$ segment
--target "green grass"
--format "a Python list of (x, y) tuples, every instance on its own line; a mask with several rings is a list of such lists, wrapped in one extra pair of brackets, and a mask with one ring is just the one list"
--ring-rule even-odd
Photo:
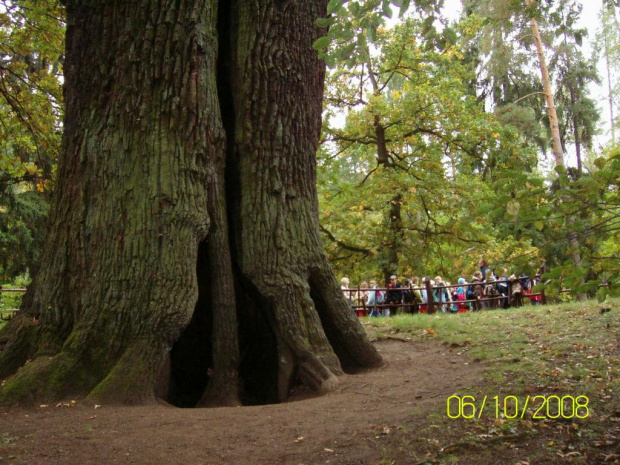
[[(19, 308), (23, 294), (19, 293), (9, 293), (3, 292), (0, 296), (0, 315), (8, 317), (9, 313), (5, 311), (9, 309)], [(0, 329), (6, 324), (5, 320), (0, 319)]]
[(11, 293), (7, 292), (3, 292), (0, 296), (0, 309), (18, 308), (21, 303), (22, 298), (23, 294), (22, 293), (12, 292)]
[[(620, 322), (620, 300), (613, 300), (604, 304), (598, 304), (593, 302), (503, 310), (492, 310), (453, 315), (401, 315), (390, 318), (379, 318), (365, 319), (369, 333), (376, 338), (397, 335), (415, 340), (435, 339), (467, 353), (471, 358), (489, 363), (489, 376), (507, 370), (518, 378), (518, 385), (538, 383), (573, 385), (578, 380), (579, 387), (591, 391), (600, 387), (602, 377), (610, 382), (617, 378), (620, 367), (618, 363), (619, 355), (618, 341)], [(611, 308), (609, 312), (601, 314), (600, 308)]]
[[(22, 300), (22, 293), (13, 293), (3, 292), (0, 296), (0, 315), (6, 317), (12, 313), (7, 312), (6, 310), (15, 308), (19, 308)], [(0, 329), (8, 322), (0, 318)]]
[[(463, 314), (401, 315), (389, 318), (365, 318), (363, 322), (371, 338), (396, 337), (413, 341), (435, 341), (447, 345), (449, 349), (482, 364), (486, 368), (483, 383), (457, 393), (474, 395), (478, 399), (484, 395), (515, 396), (522, 402), (528, 395), (588, 396), (591, 415), (586, 419), (531, 421), (534, 410), (528, 408), (526, 419), (487, 418), (464, 420), (459, 437), (450, 438), (450, 424), (444, 410), (427, 418), (429, 424), (440, 425), (443, 443), (461, 443), (479, 445), (482, 431), (485, 437), (533, 435), (545, 438), (528, 442), (539, 444), (530, 452), (534, 463), (561, 463), (562, 454), (578, 451), (581, 457), (603, 457), (612, 450), (600, 445), (610, 441), (604, 438), (608, 431), (620, 431), (620, 299), (613, 299), (602, 304), (593, 301), (545, 306), (528, 306), (517, 309), (480, 311)], [(438, 451), (437, 463), (487, 463), (482, 455), (471, 456), (471, 451), (463, 454), (455, 461), (455, 451), (442, 454)], [(505, 445), (498, 443), (482, 449), (494, 451), (491, 455), (503, 453)], [(615, 438), (611, 449), (619, 444)], [(427, 430), (428, 434), (436, 434), (435, 430)], [(573, 463), (581, 463), (576, 455)]]

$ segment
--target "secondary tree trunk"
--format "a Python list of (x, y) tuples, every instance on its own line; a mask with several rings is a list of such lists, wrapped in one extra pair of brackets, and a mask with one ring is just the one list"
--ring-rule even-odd
[[(402, 243), (403, 233), (402, 226), (401, 207), (402, 197), (401, 193), (396, 193), (391, 200), (387, 213), (388, 217), (387, 221), (388, 227), (388, 239), (386, 243), (382, 245), (380, 259), (381, 264), (380, 267), (385, 283), (390, 283), (390, 275), (398, 275), (399, 259), (398, 253)], [(388, 169), (395, 169), (394, 164), (389, 155), (384, 125), (383, 126), (380, 114), (374, 114), (374, 128), (377, 151), (377, 163)], [(370, 58), (370, 49), (366, 47), (368, 75), (373, 89), (374, 96), (381, 96), (381, 91)]]
[[(541, 78), (546, 99), (552, 144), (552, 150), (554, 157), (556, 167), (565, 167), (563, 150), (560, 135), (558, 119), (552, 90), (550, 78), (537, 22), (533, 17), (530, 22), (535, 43), (539, 59), (539, 64), (541, 72)], [(576, 233), (569, 228), (576, 223), (573, 217), (568, 217), (566, 220), (569, 230), (567, 234), (568, 245), (572, 263), (577, 268), (581, 266), (580, 244)], [(581, 301), (586, 299), (586, 294), (578, 294), (577, 299)], [(529, 8), (531, 4), (531, 0), (526, 0), (526, 4)]]
[(611, 139), (612, 145), (615, 145), (616, 140), (615, 133), (615, 119), (614, 110), (613, 93), (611, 73), (609, 54), (609, 46), (608, 41), (609, 39), (608, 32), (605, 28), (603, 31), (605, 61), (606, 76), (607, 80), (608, 92), (607, 97), (609, 108), (610, 119)]
[(0, 380), (12, 374), (0, 390), (0, 404), (78, 396), (117, 402), (147, 402), (159, 397), (181, 406), (274, 402), (286, 399), (291, 385), (300, 382), (318, 390), (331, 387), (344, 370), (380, 365), (381, 359), (348, 306), (322, 252), (319, 236), (315, 159), (320, 127), (323, 69), (310, 45), (319, 36), (313, 21), (325, 13), (325, 1), (261, 0), (230, 2), (211, 0), (115, 2), (67, 1), (66, 106), (65, 135), (49, 231), (39, 271), (25, 297), (21, 314), (0, 333)]
[[(539, 60), (539, 64), (541, 72), (541, 79), (546, 100), (550, 129), (552, 145), (552, 152), (554, 156), (556, 166), (564, 167), (564, 161), (563, 152), (559, 128), (559, 124), (551, 86), (551, 82), (545, 58), (542, 42), (539, 31), (537, 21), (532, 17), (530, 22)], [(531, 4), (531, 0), (526, 0), (526, 4), (529, 8)]]

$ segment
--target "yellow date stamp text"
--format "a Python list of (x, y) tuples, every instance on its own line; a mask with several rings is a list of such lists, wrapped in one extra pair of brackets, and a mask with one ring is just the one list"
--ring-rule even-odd
[(589, 398), (584, 395), (573, 396), (569, 395), (560, 396), (556, 395), (530, 395), (520, 399), (516, 396), (510, 395), (502, 397), (498, 396), (486, 396), (479, 398), (469, 395), (453, 395), (447, 398), (447, 416), (452, 419), (469, 419), (480, 418), (485, 415), (495, 418), (544, 420), (549, 419), (585, 419), (590, 415), (589, 404)]

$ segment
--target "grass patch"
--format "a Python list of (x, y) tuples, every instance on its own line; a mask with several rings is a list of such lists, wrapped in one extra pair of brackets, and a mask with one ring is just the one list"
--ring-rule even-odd
[[(497, 395), (502, 406), (505, 396), (516, 396), (525, 415), (507, 419), (501, 406), (495, 418), (495, 404), (480, 418), (451, 420), (447, 418), (445, 407), (435, 415), (427, 418), (428, 427), (418, 432), (440, 440), (430, 463), (491, 463), (503, 454), (509, 462), (546, 463), (579, 463), (620, 463), (620, 456), (613, 456), (620, 446), (620, 300), (614, 299), (602, 304), (593, 301), (545, 306), (528, 306), (518, 309), (481, 311), (463, 314), (401, 315), (389, 318), (365, 318), (363, 322), (372, 339), (396, 337), (414, 341), (437, 341), (448, 346), (448, 351), (456, 351), (486, 365), (484, 384), (454, 394), (474, 396), (479, 407), (484, 395), (491, 399)], [(556, 405), (549, 405), (549, 416), (543, 408), (544, 419), (533, 418), (539, 404), (525, 406), (525, 398), (537, 396), (586, 396), (588, 400), (588, 418), (547, 418), (558, 414)], [(521, 449), (521, 455), (513, 455), (514, 449)], [(421, 459), (417, 456), (406, 459)]]
[(9, 293), (3, 292), (0, 296), (0, 317), (1, 315), (0, 322), (0, 328), (2, 328), (7, 322), (3, 318), (8, 318), (13, 313), (7, 310), (18, 308), (20, 307), (23, 294), (21, 293)]

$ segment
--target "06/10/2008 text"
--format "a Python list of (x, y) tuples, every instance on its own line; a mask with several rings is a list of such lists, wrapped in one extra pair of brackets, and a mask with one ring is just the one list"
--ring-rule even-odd
[(486, 396), (477, 400), (474, 396), (468, 395), (461, 396), (454, 395), (447, 398), (447, 416), (452, 419), (462, 418), (466, 419), (481, 418), (483, 414), (490, 415), (495, 418), (520, 419), (533, 419), (537, 420), (562, 418), (567, 419), (586, 419), (589, 415), (589, 398), (584, 395), (575, 396), (569, 395), (560, 396), (556, 395), (541, 395), (527, 396), (521, 400), (516, 396), (510, 395), (502, 397), (497, 395), (492, 397)]

